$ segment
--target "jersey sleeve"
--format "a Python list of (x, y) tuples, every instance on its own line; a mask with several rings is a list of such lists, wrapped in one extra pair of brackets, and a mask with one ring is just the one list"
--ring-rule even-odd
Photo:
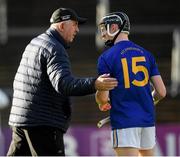
[(150, 77), (157, 75), (160, 75), (160, 72), (159, 72), (157, 64), (153, 55), (150, 55), (150, 60), (151, 64), (150, 71)]
[(98, 60), (97, 68), (99, 76), (100, 75), (110, 73), (110, 69), (104, 57), (102, 56), (100, 56)]

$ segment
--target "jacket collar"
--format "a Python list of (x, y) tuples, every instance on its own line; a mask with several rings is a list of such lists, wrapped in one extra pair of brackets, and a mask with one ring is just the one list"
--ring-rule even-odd
[(50, 35), (52, 35), (55, 39), (56, 37), (56, 40), (60, 42), (64, 47), (66, 49), (70, 48), (70, 46), (68, 44), (58, 32), (55, 28), (50, 28), (45, 32)]

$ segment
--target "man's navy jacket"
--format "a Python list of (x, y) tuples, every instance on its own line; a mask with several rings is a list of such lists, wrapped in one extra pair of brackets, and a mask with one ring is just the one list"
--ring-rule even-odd
[(49, 28), (46, 32), (33, 39), (27, 46), (24, 52), (14, 80), (13, 91), (14, 89), (12, 106), (9, 121), (9, 125), (14, 126), (28, 127), (39, 126), (50, 126), (58, 128), (65, 132), (68, 128), (71, 117), (71, 105), (70, 101), (69, 96), (81, 96), (94, 93), (95, 89), (94, 82), (95, 84), (95, 78), (76, 78), (72, 76), (69, 58), (66, 50), (68, 46), (60, 35), (55, 29)]

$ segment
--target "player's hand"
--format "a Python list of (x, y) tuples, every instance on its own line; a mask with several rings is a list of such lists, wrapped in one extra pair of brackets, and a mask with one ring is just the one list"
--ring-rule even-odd
[(160, 100), (156, 98), (155, 100), (155, 91), (154, 89), (151, 93), (153, 98), (154, 105), (157, 105), (158, 104)]
[(159, 100), (155, 100), (157, 101), (153, 100), (154, 102), (154, 105), (157, 105), (159, 102)]
[(95, 86), (96, 90), (102, 91), (103, 90), (111, 90), (115, 88), (116, 86), (117, 88), (118, 83), (116, 78), (114, 78), (110, 77), (110, 74), (104, 74), (102, 75), (101, 75), (97, 78), (95, 82)]
[(111, 105), (108, 103), (104, 104), (99, 104), (99, 109), (102, 111), (107, 111), (111, 109)]

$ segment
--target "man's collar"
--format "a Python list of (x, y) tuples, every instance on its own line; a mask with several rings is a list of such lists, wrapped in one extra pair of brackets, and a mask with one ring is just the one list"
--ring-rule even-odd
[(50, 34), (56, 38), (56, 40), (60, 42), (64, 47), (66, 49), (70, 48), (70, 46), (68, 44), (59, 33), (55, 28), (49, 28), (47, 31), (48, 34)]

